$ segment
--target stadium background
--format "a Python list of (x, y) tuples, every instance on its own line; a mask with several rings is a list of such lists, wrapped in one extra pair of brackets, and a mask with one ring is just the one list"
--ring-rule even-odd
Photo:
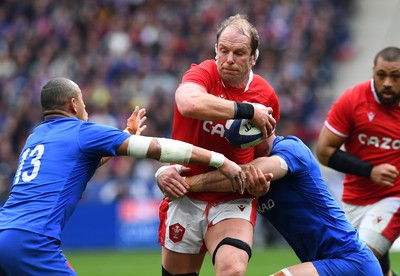
[[(81, 86), (91, 121), (122, 128), (134, 105), (146, 107), (148, 117), (145, 135), (170, 137), (173, 95), (183, 73), (192, 64), (213, 57), (216, 27), (225, 17), (237, 13), (247, 14), (260, 32), (260, 56), (254, 71), (269, 80), (276, 90), (281, 102), (281, 120), (278, 126), (278, 134), (295, 134), (313, 149), (314, 143), (331, 103), (345, 88), (371, 76), (372, 56), (383, 46), (400, 45), (400, 35), (396, 30), (399, 20), (393, 16), (400, 11), (400, 0), (258, 0), (250, 1), (228, 0), (213, 1), (167, 0), (128, 0), (54, 1), (48, 0), (26, 1), (1, 0), (0, 5), (0, 205), (6, 200), (18, 162), (18, 155), (28, 134), (42, 120), (39, 98), (40, 88), (50, 77), (63, 76), (72, 79)], [(78, 272), (81, 265), (75, 264), (87, 256), (97, 256), (94, 267), (102, 266), (102, 272), (111, 263), (98, 261), (104, 249), (108, 261), (110, 250), (133, 259), (137, 258), (136, 252), (149, 252), (156, 255), (156, 262), (148, 265), (159, 266), (159, 248), (156, 240), (158, 203), (162, 196), (154, 181), (154, 172), (161, 164), (148, 160), (139, 161), (119, 157), (101, 167), (89, 183), (78, 209), (65, 229), (63, 246)], [(279, 247), (285, 249), (288, 254), (277, 259), (288, 261), (287, 265), (297, 261), (280, 237), (265, 221), (260, 220), (256, 230), (255, 246), (261, 250)], [(323, 167), (323, 173), (334, 196), (339, 199), (341, 175)], [(101, 275), (88, 271), (81, 275)], [(131, 263), (126, 265), (133, 270), (135, 266)], [(117, 260), (125, 260), (118, 254)]]

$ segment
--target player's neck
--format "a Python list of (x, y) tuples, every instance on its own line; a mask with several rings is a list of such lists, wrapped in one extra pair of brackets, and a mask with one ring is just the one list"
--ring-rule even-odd
[(60, 110), (47, 110), (49, 111), (44, 111), (43, 114), (44, 119), (60, 117), (71, 117), (71, 115), (64, 111)]

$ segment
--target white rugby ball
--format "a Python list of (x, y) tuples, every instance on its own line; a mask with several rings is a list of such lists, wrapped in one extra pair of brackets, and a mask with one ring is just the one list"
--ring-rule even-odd
[(225, 128), (225, 137), (233, 146), (245, 149), (255, 146), (262, 141), (262, 134), (261, 130), (254, 125), (249, 119), (231, 119), (226, 121)]

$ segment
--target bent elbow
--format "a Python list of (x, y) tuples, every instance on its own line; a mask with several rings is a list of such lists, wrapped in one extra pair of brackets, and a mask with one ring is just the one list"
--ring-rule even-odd
[(196, 107), (197, 106), (188, 101), (184, 101), (178, 102), (177, 100), (177, 108), (181, 115), (185, 117), (191, 118), (195, 118), (197, 113)]
[(328, 163), (330, 155), (326, 153), (328, 152), (327, 151), (317, 145), (315, 153), (315, 155), (318, 161), (322, 164), (326, 166)]

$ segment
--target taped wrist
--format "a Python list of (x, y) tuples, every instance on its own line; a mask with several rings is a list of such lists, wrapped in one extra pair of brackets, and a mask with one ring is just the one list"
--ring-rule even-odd
[(157, 179), (160, 174), (167, 169), (170, 168), (174, 167), (179, 174), (183, 171), (182, 170), (183, 166), (179, 164), (175, 164), (173, 165), (169, 165), (163, 166), (158, 169), (155, 174), (155, 178)]
[(370, 178), (371, 173), (373, 165), (368, 162), (362, 160), (357, 157), (339, 149), (337, 149), (332, 155), (328, 161), (328, 166), (334, 169), (343, 173), (351, 174), (368, 178)]
[(213, 151), (212, 152), (209, 164), (211, 166), (218, 168), (222, 166), (225, 160), (225, 159), (224, 155), (221, 154)]
[(252, 119), (254, 116), (254, 106), (250, 103), (248, 103), (234, 102), (234, 119)]
[(130, 139), (128, 145), (127, 151), (127, 155), (132, 157), (139, 158), (146, 158), (147, 154), (152, 138), (152, 137), (133, 135), (128, 139)]

